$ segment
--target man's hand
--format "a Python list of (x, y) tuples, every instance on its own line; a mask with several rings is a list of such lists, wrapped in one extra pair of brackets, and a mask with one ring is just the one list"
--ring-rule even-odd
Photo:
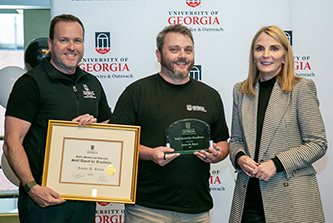
[(89, 114), (84, 114), (86, 115), (82, 115), (77, 117), (72, 120), (74, 122), (78, 122), (79, 127), (80, 126), (83, 125), (83, 126), (88, 124), (97, 123), (97, 118), (93, 118), (95, 117)]
[(42, 208), (54, 205), (58, 205), (63, 203), (67, 201), (63, 199), (59, 196), (59, 194), (58, 193), (47, 187), (43, 187), (39, 185), (35, 185), (29, 190), (28, 195)]
[(199, 152), (194, 152), (193, 154), (203, 161), (207, 163), (216, 163), (221, 161), (227, 157), (228, 153), (228, 145), (226, 141), (222, 141), (218, 143), (213, 143), (213, 147), (209, 147), (209, 152), (202, 150)]
[(140, 145), (140, 151), (139, 153), (140, 159), (145, 160), (150, 160), (157, 164), (161, 166), (164, 166), (169, 163), (180, 155), (179, 153), (171, 153), (175, 150), (167, 147), (162, 147), (162, 146), (154, 148), (150, 148), (142, 145)]

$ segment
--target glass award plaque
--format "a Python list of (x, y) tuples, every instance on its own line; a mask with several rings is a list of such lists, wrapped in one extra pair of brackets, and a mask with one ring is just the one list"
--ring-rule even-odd
[(197, 119), (184, 119), (173, 122), (166, 130), (166, 137), (167, 147), (173, 148), (175, 150), (174, 153), (187, 154), (191, 154), (197, 151), (204, 150), (208, 151), (208, 147), (212, 146), (212, 143), (210, 135), (210, 128), (209, 124), (201, 120)]

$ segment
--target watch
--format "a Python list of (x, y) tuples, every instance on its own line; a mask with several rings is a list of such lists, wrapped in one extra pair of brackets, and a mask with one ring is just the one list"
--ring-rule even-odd
[(26, 192), (28, 193), (32, 187), (36, 185), (37, 183), (36, 184), (35, 180), (32, 181), (28, 183), (23, 187)]

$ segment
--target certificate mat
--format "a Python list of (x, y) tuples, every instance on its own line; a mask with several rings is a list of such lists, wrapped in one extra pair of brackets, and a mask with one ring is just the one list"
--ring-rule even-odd
[(93, 124), (79, 127), (77, 122), (49, 120), (43, 172), (42, 186), (46, 186), (58, 192), (62, 198), (67, 199), (76, 200), (99, 201), (135, 204), (139, 150), (140, 127), (136, 126), (105, 124)]

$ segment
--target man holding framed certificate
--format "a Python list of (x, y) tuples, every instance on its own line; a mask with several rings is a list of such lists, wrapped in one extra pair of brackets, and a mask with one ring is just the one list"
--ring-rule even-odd
[(80, 69), (78, 65), (83, 56), (84, 30), (82, 22), (76, 17), (72, 15), (58, 15), (51, 20), (50, 33), (48, 41), (51, 58), (44, 58), (40, 64), (22, 76), (16, 81), (8, 101), (5, 120), (4, 151), (10, 165), (20, 180), (20, 193), (18, 205), (20, 222), (94, 222), (96, 202), (70, 200), (66, 201), (60, 197), (57, 192), (48, 187), (40, 186), (42, 180), (43, 166), (48, 123), (49, 119), (78, 122), (78, 126), (99, 122), (108, 124), (111, 114), (103, 88), (96, 77)]
[[(161, 65), (160, 72), (137, 81), (126, 88), (119, 98), (114, 111), (114, 122), (120, 124), (141, 125), (141, 133), (136, 205), (125, 205), (125, 222), (176, 222), (176, 219), (181, 219), (185, 222), (210, 222), (209, 211), (213, 206), (212, 198), (209, 189), (210, 163), (218, 163), (228, 156), (228, 146), (227, 141), (229, 137), (228, 130), (225, 120), (222, 101), (218, 92), (205, 84), (189, 77), (189, 73), (194, 63), (194, 45), (191, 30), (181, 25), (173, 25), (167, 27), (158, 34), (156, 56)], [(210, 139), (215, 142), (209, 145)]]

